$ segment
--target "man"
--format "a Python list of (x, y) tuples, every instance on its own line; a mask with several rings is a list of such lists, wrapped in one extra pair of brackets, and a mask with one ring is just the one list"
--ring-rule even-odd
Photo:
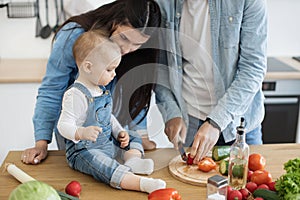
[(266, 73), (267, 18), (266, 5), (265, 0), (177, 0), (171, 1), (157, 0), (161, 8), (163, 35), (164, 52), (162, 56), (164, 65), (158, 75), (158, 84), (156, 91), (157, 102), (165, 122), (165, 133), (176, 148), (178, 140), (184, 140), (186, 146), (191, 146), (191, 155), (196, 163), (202, 159), (214, 145), (231, 145), (235, 139), (236, 127), (243, 116), (246, 121), (246, 140), (248, 144), (262, 144), (261, 123), (264, 116), (263, 94), (261, 88), (262, 82)]

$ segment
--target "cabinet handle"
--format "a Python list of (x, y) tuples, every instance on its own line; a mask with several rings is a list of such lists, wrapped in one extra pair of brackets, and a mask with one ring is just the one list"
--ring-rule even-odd
[(299, 100), (297, 99), (299, 98), (294, 97), (294, 98), (292, 97), (290, 98), (265, 98), (265, 99), (264, 103), (267, 104), (297, 104)]

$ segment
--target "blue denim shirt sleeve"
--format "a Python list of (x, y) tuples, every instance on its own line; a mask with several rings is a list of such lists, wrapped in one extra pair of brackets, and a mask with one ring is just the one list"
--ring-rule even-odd
[[(231, 28), (232, 40), (237, 40), (237, 65), (236, 63), (237, 68), (232, 75), (233, 79), (230, 85), (225, 83), (225, 93), (220, 95), (218, 103), (209, 115), (221, 128), (221, 130), (226, 129), (231, 122), (235, 120), (236, 121), (232, 127), (236, 125), (240, 119), (239, 115), (246, 117), (248, 132), (261, 123), (264, 111), (263, 110), (263, 96), (261, 90), (262, 83), (266, 72), (266, 58), (267, 36), (267, 18), (266, 5), (264, 0), (246, 0), (244, 3), (244, 8), (240, 18), (241, 23), (237, 23), (238, 27), (237, 35), (234, 34), (232, 26)], [(224, 56), (227, 53), (229, 59), (232, 60), (230, 56), (231, 50), (235, 48), (231, 46), (231, 36), (223, 38), (223, 46), (220, 51)], [(225, 139), (231, 140), (233, 130), (228, 130), (232, 132), (228, 134), (223, 134)], [(234, 19), (227, 16), (224, 18), (233, 21)], [(224, 63), (219, 63), (219, 67), (226, 63), (226, 58)]]
[[(73, 57), (72, 48), (75, 41), (84, 31), (84, 29), (80, 28), (78, 24), (74, 23), (68, 23), (59, 31), (57, 35), (53, 44), (50, 56), (48, 60), (46, 72), (38, 91), (33, 119), (34, 129), (35, 141), (42, 140), (46, 140), (50, 143), (52, 140), (52, 135), (55, 128), (60, 113), (62, 100), (63, 95), (65, 91), (74, 81), (77, 75), (77, 68)], [(72, 29), (77, 26), (79, 28)]]

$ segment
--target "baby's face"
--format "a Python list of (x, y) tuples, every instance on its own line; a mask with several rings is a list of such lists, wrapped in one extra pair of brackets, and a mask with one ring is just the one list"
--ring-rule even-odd
[[(120, 63), (121, 59), (121, 55), (119, 49), (108, 49), (112, 47), (108, 47), (106, 52), (101, 54), (98, 54), (98, 56), (95, 56), (90, 60), (92, 64), (90, 78), (92, 82), (96, 85), (100, 85), (105, 86), (109, 84), (114, 78), (116, 74), (115, 70)], [(117, 48), (117, 44), (115, 47)]]
[(109, 84), (114, 78), (116, 74), (115, 71), (115, 70), (119, 64), (120, 63), (120, 59), (114, 59), (116, 60), (112, 60), (114, 61), (112, 62), (107, 66), (105, 68), (100, 74), (98, 81), (98, 85), (102, 85), (105, 86)]

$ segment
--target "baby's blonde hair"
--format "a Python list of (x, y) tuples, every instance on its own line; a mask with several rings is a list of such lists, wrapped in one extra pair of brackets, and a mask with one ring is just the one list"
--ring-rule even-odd
[(102, 32), (98, 30), (91, 30), (86, 32), (85, 32), (81, 35), (78, 38), (75, 42), (73, 46), (73, 55), (76, 63), (78, 67), (87, 59), (93, 56), (101, 55), (101, 54), (105, 55), (111, 51), (114, 50), (114, 51), (118, 51), (120, 54), (120, 50), (119, 46), (112, 41)]

